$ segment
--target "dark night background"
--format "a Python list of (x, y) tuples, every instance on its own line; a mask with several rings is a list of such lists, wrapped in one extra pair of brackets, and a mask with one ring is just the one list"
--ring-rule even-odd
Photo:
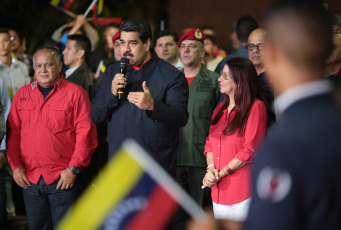
[[(198, 27), (204, 25), (210, 25), (215, 29), (218, 45), (222, 47), (228, 44), (230, 40), (229, 36), (231, 29), (231, 25), (237, 21), (241, 16), (250, 15), (257, 19), (260, 25), (262, 24), (262, 18), (270, 4), (276, 0), (204, 0), (104, 0), (104, 10), (101, 17), (121, 17), (125, 19), (129, 17), (143, 17), (149, 21), (155, 34), (160, 30), (160, 21), (165, 20), (165, 29), (171, 29), (181, 35), (184, 27)], [(55, 29), (73, 19), (49, 5), (50, 0), (0, 0), (0, 27), (15, 27), (28, 39), (27, 51), (30, 55), (35, 50), (36, 45), (42, 38), (49, 37)], [(75, 0), (72, 5), (70, 11), (76, 14), (83, 14), (93, 0)], [(341, 0), (321, 0), (321, 2), (325, 2), (333, 13), (341, 14)], [(95, 26), (101, 36), (103, 30), (103, 26)], [(91, 11), (87, 17), (91, 17), (92, 13)]]
[[(26, 38), (28, 42), (27, 47), (27, 52), (31, 54), (40, 40), (46, 37), (50, 37), (55, 29), (72, 20), (72, 18), (50, 5), (50, 0), (0, 0), (0, 27), (13, 27), (19, 30)], [(163, 0), (119, 0), (104, 0), (104, 10), (100, 17), (121, 17), (124, 19), (130, 17), (142, 17), (146, 19), (150, 22), (152, 27), (159, 29), (159, 23), (161, 19), (165, 20), (167, 7), (166, 5), (167, 1)], [(83, 15), (93, 0), (75, 0), (69, 10), (73, 13)], [(100, 26), (94, 27), (98, 30), (100, 37), (104, 27)], [(90, 12), (87, 17), (91, 18), (92, 12)]]

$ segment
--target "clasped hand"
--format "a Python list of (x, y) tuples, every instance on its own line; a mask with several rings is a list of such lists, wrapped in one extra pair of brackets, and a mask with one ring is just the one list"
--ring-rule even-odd
[(208, 187), (210, 188), (216, 184), (220, 180), (227, 175), (225, 173), (223, 170), (217, 171), (219, 170), (213, 167), (212, 167), (210, 168), (209, 168), (203, 180), (203, 184), (202, 189)]

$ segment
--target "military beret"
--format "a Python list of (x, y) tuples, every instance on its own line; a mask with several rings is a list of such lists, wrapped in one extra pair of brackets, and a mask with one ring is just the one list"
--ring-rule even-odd
[(334, 18), (334, 25), (340, 25), (341, 27), (341, 16), (340, 15), (336, 15), (335, 13)]
[(193, 29), (183, 34), (179, 40), (178, 45), (179, 48), (181, 43), (184, 40), (195, 40), (201, 42), (203, 42), (206, 38), (205, 34), (199, 29)]
[(118, 31), (112, 38), (112, 41), (114, 44), (115, 40), (116, 40), (120, 38), (120, 35)]

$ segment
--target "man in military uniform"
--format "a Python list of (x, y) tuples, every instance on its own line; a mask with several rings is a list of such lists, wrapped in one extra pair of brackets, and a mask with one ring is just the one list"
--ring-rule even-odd
[(202, 180), (206, 172), (206, 160), (204, 154), (204, 147), (206, 138), (208, 135), (210, 124), (212, 114), (220, 97), (220, 88), (218, 80), (219, 76), (218, 74), (208, 70), (201, 62), (204, 56), (204, 46), (203, 42), (206, 38), (202, 31), (198, 29), (194, 29), (182, 35), (178, 44), (180, 48), (180, 54), (184, 67), (184, 73), (189, 85), (188, 111), (189, 117), (187, 125), (180, 130), (180, 138), (178, 153), (177, 178), (182, 187), (189, 193), (200, 206), (204, 207), (212, 204), (212, 202), (209, 188), (201, 190)]

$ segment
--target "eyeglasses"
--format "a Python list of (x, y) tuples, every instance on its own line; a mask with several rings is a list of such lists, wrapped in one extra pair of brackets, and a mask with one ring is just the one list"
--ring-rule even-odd
[(334, 32), (333, 33), (337, 34), (341, 34), (341, 30), (340, 29), (336, 29), (332, 31)]
[(222, 76), (227, 80), (231, 80), (232, 78), (229, 74), (225, 73), (222, 71), (220, 71), (220, 75)]
[(249, 51), (255, 51), (253, 50), (257, 47), (258, 50), (263, 50), (264, 46), (262, 43), (260, 43), (256, 45), (254, 44), (247, 44), (246, 47)]
[(10, 40), (12, 41), (18, 38), (17, 36), (10, 36)]

